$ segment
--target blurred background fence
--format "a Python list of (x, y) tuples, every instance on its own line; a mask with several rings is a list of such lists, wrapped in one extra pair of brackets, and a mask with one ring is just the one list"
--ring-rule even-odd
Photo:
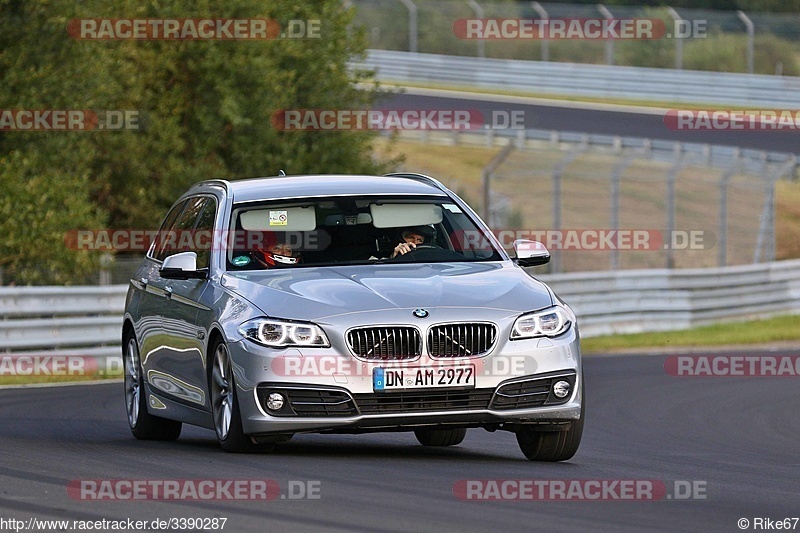
[[(437, 54), (593, 64), (606, 64), (694, 70), (800, 75), (800, 13), (777, 14), (661, 7), (611, 6), (605, 10), (598, 5), (492, 0), (344, 0), (355, 9), (355, 24), (367, 30), (370, 48)], [(617, 19), (646, 18), (663, 20), (666, 28), (676, 28), (676, 19), (680, 28), (691, 27), (697, 29), (690, 37), (641, 40), (511, 39), (491, 40), (460, 39), (453, 31), (453, 24), (460, 19), (491, 18), (553, 19), (564, 18), (602, 19), (610, 17)]]
[[(549, 272), (661, 268), (688, 268), (741, 265), (775, 260), (775, 186), (779, 179), (793, 177), (798, 159), (791, 154), (700, 144), (538, 130), (518, 130), (510, 137), (490, 133), (402, 131), (401, 139), (430, 143), (506, 147), (483, 174), (483, 191), (463, 191), (507, 247), (517, 237), (543, 241), (552, 254)], [(642, 236), (642, 246), (634, 247), (632, 241), (618, 240), (625, 234)], [(613, 235), (608, 241), (597, 235)], [(449, 185), (459, 191), (458, 181)]]

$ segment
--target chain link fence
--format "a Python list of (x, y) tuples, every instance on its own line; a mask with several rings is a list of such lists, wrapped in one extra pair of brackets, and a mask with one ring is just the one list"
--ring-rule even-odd
[(794, 155), (695, 144), (529, 130), (514, 138), (492, 137), (482, 134), (440, 134), (405, 132), (402, 139), (431, 143), (492, 145), (498, 147), (498, 155), (484, 172), (482, 194), (465, 191), (503, 244), (510, 249), (517, 238), (542, 241), (551, 252), (550, 272), (568, 272), (651, 268), (693, 268), (747, 264), (775, 260), (775, 185), (779, 179), (793, 176), (797, 163)]

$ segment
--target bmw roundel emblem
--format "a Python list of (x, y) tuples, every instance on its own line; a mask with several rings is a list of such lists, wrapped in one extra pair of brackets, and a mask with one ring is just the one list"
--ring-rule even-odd
[(418, 318), (425, 318), (430, 314), (427, 310), (420, 308), (413, 310), (413, 315)]

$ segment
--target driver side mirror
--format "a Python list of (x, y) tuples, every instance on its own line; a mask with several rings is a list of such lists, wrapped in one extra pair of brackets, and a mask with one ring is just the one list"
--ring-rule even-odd
[(516, 263), (523, 267), (537, 266), (547, 264), (550, 260), (550, 256), (549, 252), (541, 242), (520, 239), (514, 241), (513, 246), (517, 256)]
[(166, 257), (159, 272), (161, 277), (167, 279), (185, 280), (188, 279), (206, 279), (208, 274), (208, 269), (197, 269), (197, 254), (194, 252), (183, 252)]

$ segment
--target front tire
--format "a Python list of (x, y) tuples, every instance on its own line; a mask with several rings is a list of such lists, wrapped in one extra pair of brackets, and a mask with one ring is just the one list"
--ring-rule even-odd
[(567, 460), (573, 457), (580, 445), (584, 425), (586, 401), (582, 386), (581, 391), (581, 413), (579, 419), (572, 422), (570, 428), (565, 431), (537, 431), (531, 426), (521, 426), (516, 433), (518, 444), (524, 455), (531, 461), (549, 461), (554, 462)]
[(129, 334), (124, 345), (124, 363), (125, 373), (124, 378), (125, 396), (129, 425), (132, 433), (137, 439), (146, 440), (156, 440), (167, 441), (176, 440), (180, 435), (183, 423), (155, 416), (149, 413), (144, 385), (143, 370), (140, 359), (138, 345), (134, 336)]
[(239, 405), (229, 352), (224, 341), (218, 340), (212, 349), (213, 358), (209, 385), (215, 431), (220, 445), (225, 452), (240, 453), (269, 452), (275, 447), (273, 443), (255, 444), (250, 436), (244, 433)]
[(454, 428), (452, 429), (419, 429), (414, 432), (417, 439), (423, 446), (452, 446), (460, 444), (465, 439), (467, 428)]

